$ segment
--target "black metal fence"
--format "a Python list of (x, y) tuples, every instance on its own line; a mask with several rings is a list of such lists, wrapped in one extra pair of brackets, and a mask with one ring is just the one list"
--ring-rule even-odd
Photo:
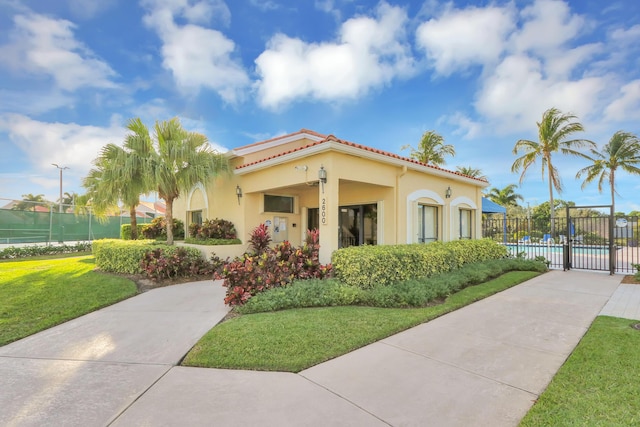
[(483, 220), (483, 237), (489, 238), (507, 246), (513, 255), (529, 258), (543, 257), (548, 261), (551, 268), (600, 270), (615, 273), (632, 273), (636, 271), (634, 264), (640, 264), (640, 250), (638, 242), (640, 231), (638, 217), (623, 217), (613, 218), (609, 215), (584, 217), (561, 216), (554, 219), (553, 223), (549, 220), (536, 220), (529, 218), (488, 218)]

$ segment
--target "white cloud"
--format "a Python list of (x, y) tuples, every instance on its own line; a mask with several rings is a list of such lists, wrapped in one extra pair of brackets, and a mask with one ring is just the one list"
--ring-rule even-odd
[(97, 157), (101, 148), (108, 143), (120, 144), (123, 140), (125, 133), (125, 129), (113, 120), (109, 127), (85, 126), (74, 123), (52, 123), (35, 120), (23, 115), (15, 114), (0, 115), (0, 131), (8, 134), (9, 140), (27, 155), (33, 168), (37, 170), (47, 170), (51, 168), (51, 162), (70, 167), (75, 175), (84, 176), (91, 166), (91, 162)]
[(481, 65), (493, 63), (498, 60), (504, 49), (504, 41), (506, 37), (513, 29), (515, 25), (511, 8), (490, 6), (485, 8), (449, 9), (437, 19), (432, 19), (420, 25), (416, 32), (416, 44), (424, 50), (437, 73), (447, 76), (456, 71), (465, 69), (472, 65)]
[[(578, 38), (592, 30), (593, 26), (586, 18), (571, 11), (568, 3), (558, 0), (534, 0), (530, 5), (519, 11), (514, 10), (512, 3), (504, 6), (469, 7), (458, 9), (448, 6), (437, 16), (420, 25), (416, 32), (417, 45), (423, 49), (431, 66), (437, 74), (444, 75), (465, 71), (474, 64), (482, 69), (473, 106), (476, 114), (453, 115), (447, 118), (448, 123), (458, 126), (458, 131), (468, 137), (493, 132), (509, 133), (531, 129), (544, 111), (551, 107), (576, 114), (581, 119), (595, 117), (602, 112), (611, 87), (619, 87), (618, 75), (602, 62), (593, 64), (604, 55), (610, 55), (611, 47), (603, 42), (580, 43)], [(634, 28), (612, 32), (611, 38), (622, 40), (632, 39), (636, 32)], [(633, 91), (629, 89), (626, 104), (633, 103)]]
[(597, 77), (584, 78), (574, 81), (549, 79), (545, 77), (543, 64), (537, 59), (523, 55), (513, 55), (504, 59), (484, 82), (478, 94), (475, 106), (477, 111), (496, 125), (498, 129), (504, 131), (530, 129), (535, 122), (540, 120), (541, 113), (551, 107), (557, 107), (562, 111), (575, 113), (580, 117), (592, 114), (596, 106), (592, 103), (607, 87), (606, 79)]
[(281, 7), (279, 4), (271, 0), (250, 0), (250, 4), (255, 7), (263, 11), (277, 10)]
[(512, 42), (516, 51), (521, 52), (531, 51), (543, 56), (560, 48), (577, 36), (585, 27), (587, 23), (585, 19), (579, 15), (572, 14), (569, 5), (563, 1), (557, 0), (536, 0), (529, 6), (523, 9), (520, 14), (524, 23), (519, 31), (514, 34)]
[[(221, 15), (223, 20), (228, 22), (230, 15), (224, 3), (219, 1), (206, 1), (192, 2), (188, 0), (145, 0), (141, 2), (149, 12), (144, 18), (145, 24), (157, 32), (163, 43), (162, 50), (164, 68), (170, 71), (180, 89), (188, 93), (197, 93), (202, 87), (216, 91), (225, 102), (234, 103), (241, 99), (242, 93), (249, 84), (249, 79), (240, 62), (232, 56), (235, 50), (235, 43), (220, 32), (195, 24), (208, 22), (215, 15)], [(176, 18), (186, 19), (187, 25), (177, 25)]]
[(112, 7), (116, 4), (116, 0), (101, 0), (97, 1), (77, 0), (68, 0), (69, 11), (76, 17), (80, 19), (90, 19), (95, 17), (104, 11)]
[(116, 84), (112, 80), (116, 74), (108, 64), (95, 56), (91, 51), (75, 38), (73, 32), (75, 25), (67, 20), (58, 20), (37, 14), (15, 15), (14, 20), (15, 27), (10, 33), (10, 43), (0, 47), (0, 53), (6, 66), (18, 72), (25, 72), (37, 75), (46, 75), (51, 77), (59, 88), (68, 91), (73, 91), (82, 87), (105, 88), (115, 88)]
[(619, 97), (608, 105), (605, 110), (605, 118), (608, 120), (619, 122), (627, 120), (640, 120), (640, 80), (634, 80), (621, 87)]
[(387, 84), (397, 77), (406, 77), (414, 73), (414, 61), (410, 52), (410, 47), (405, 40), (405, 26), (407, 22), (407, 16), (404, 9), (382, 3), (376, 8), (376, 18), (364, 16), (350, 19), (342, 24), (337, 41), (332, 43), (309, 43), (281, 34), (274, 35), (267, 45), (267, 49), (256, 59), (257, 71), (261, 78), (256, 85), (261, 105), (268, 108), (275, 108), (299, 98), (308, 97), (321, 100), (333, 100), (352, 99), (367, 93), (371, 89)]

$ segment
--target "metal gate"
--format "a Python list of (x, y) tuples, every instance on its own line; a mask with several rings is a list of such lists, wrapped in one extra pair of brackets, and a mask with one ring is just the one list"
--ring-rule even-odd
[(618, 273), (633, 274), (636, 270), (633, 264), (640, 264), (640, 252), (639, 241), (640, 229), (638, 217), (614, 217), (611, 212), (607, 215), (580, 217), (574, 209), (612, 208), (607, 206), (583, 206), (566, 208), (566, 216), (555, 218), (552, 223), (549, 219), (536, 221), (531, 218), (503, 218), (487, 219), (483, 220), (483, 237), (492, 239), (507, 246), (512, 255), (533, 259), (544, 259), (551, 268), (596, 270), (607, 271), (611, 274)]

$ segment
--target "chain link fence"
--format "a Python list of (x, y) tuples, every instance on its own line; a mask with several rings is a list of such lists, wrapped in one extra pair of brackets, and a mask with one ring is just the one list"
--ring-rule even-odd
[[(103, 238), (119, 238), (121, 225), (131, 223), (128, 214), (121, 216), (96, 217), (89, 208), (81, 208), (71, 205), (62, 205), (43, 202), (18, 201), (0, 198), (0, 244), (49, 243), (56, 243), (83, 241), (90, 241)], [(137, 217), (138, 224), (151, 223), (152, 217)]]

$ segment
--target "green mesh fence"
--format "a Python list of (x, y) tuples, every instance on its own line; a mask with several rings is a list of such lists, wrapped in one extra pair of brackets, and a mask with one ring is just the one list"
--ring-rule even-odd
[[(130, 217), (110, 217), (98, 220), (94, 215), (88, 214), (59, 213), (55, 212), (40, 212), (0, 209), (0, 244), (51, 242), (86, 241), (104, 238), (119, 238), (121, 225), (130, 223)], [(148, 218), (137, 218), (138, 224), (148, 223), (152, 220)]]

